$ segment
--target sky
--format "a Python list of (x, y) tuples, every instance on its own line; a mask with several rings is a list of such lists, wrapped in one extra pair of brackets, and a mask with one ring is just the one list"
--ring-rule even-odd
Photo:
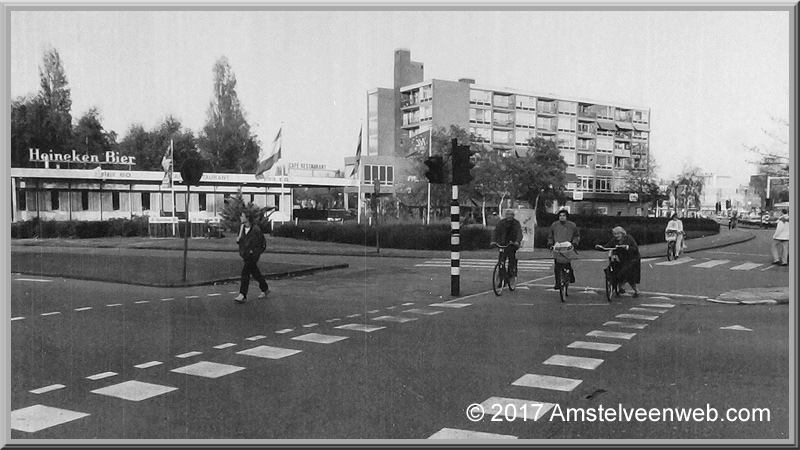
[(651, 152), (659, 167), (659, 177), (674, 179), (686, 164), (745, 183), (756, 167), (747, 163), (757, 158), (745, 148), (769, 142), (764, 130), (775, 128), (770, 116), (790, 118), (790, 14), (786, 11), (655, 11), (529, 11), (343, 11), (191, 11), (189, 6), (177, 11), (10, 11), (10, 94), (12, 99), (39, 91), (39, 70), (45, 50), (52, 45), (60, 54), (70, 87), (74, 120), (96, 106), (105, 130), (117, 132), (120, 141), (134, 123), (151, 130), (171, 114), (196, 134), (203, 129), (212, 95), (214, 62), (225, 55), (237, 79), (237, 93), (248, 120), (263, 146), (268, 146), (282, 126), (282, 161), (324, 164), (331, 169), (344, 168), (344, 158), (355, 154), (360, 127), (366, 118), (366, 92), (375, 87), (392, 88), (394, 50), (409, 48), (412, 60), (424, 63), (424, 79), (474, 78), (478, 84), (651, 108)]

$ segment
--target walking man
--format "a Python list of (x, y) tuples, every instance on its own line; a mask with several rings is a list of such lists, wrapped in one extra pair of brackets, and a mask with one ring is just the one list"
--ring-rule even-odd
[[(579, 230), (575, 223), (568, 220), (569, 212), (565, 209), (558, 211), (558, 221), (554, 222), (550, 227), (548, 237), (548, 248), (552, 249), (555, 243), (570, 242), (576, 248), (580, 240), (580, 235)], [(554, 269), (555, 281), (554, 290), (558, 290), (561, 283), (560, 277), (563, 264), (556, 262), (554, 257)], [(575, 283), (574, 273), (569, 262), (565, 264), (569, 266), (570, 278), (571, 283)]]
[(239, 234), (236, 241), (239, 245), (239, 253), (244, 262), (243, 268), (241, 273), (240, 292), (235, 301), (239, 303), (245, 303), (249, 287), (251, 273), (259, 284), (261, 291), (257, 298), (265, 298), (269, 290), (268, 285), (257, 264), (261, 254), (265, 251), (266, 245), (266, 240), (261, 230), (255, 222), (255, 217), (249, 217), (243, 212), (240, 217), (241, 223)]
[(773, 242), (771, 247), (771, 251), (773, 256), (773, 264), (784, 266), (788, 266), (789, 240), (789, 221), (788, 210), (782, 208), (780, 217), (777, 221), (776, 230), (773, 236)]

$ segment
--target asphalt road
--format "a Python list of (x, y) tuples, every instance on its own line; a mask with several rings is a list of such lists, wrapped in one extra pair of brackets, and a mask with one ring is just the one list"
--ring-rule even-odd
[[(529, 261), (521, 268), (520, 289), (496, 297), (489, 290), (490, 262), (464, 261), (460, 297), (450, 297), (449, 264), (427, 259), (280, 255), (280, 264), (347, 263), (349, 268), (272, 281), (270, 298), (240, 305), (233, 302), (236, 284), (179, 288), (145, 287), (102, 282), (11, 274), (11, 439), (425, 439), (432, 437), (515, 437), (519, 439), (787, 439), (789, 428), (789, 305), (735, 306), (712, 304), (702, 299), (743, 287), (789, 286), (789, 270), (769, 265), (767, 231), (751, 242), (691, 254), (676, 265), (664, 265), (664, 258), (644, 262), (641, 298), (622, 297), (609, 303), (596, 291), (602, 286), (603, 252), (593, 252), (574, 264), (579, 278), (567, 303), (560, 303), (556, 292), (546, 289), (553, 281), (548, 261)], [(551, 403), (561, 408), (704, 408), (769, 409), (769, 421), (588, 421), (551, 418), (555, 406), (536, 421), (491, 414), (498, 408), (521, 415), (525, 410), (511, 406), (516, 401), (533, 404)], [(472, 403), (484, 403), (487, 415), (474, 422), (466, 412)], [(548, 380), (572, 386), (558, 391)]]

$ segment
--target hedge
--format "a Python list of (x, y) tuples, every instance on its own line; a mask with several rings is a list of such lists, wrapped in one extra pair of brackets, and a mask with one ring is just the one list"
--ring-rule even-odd
[(132, 219), (117, 218), (104, 221), (68, 221), (40, 220), (36, 218), (22, 222), (11, 223), (11, 237), (19, 239), (38, 237), (43, 238), (83, 238), (148, 236), (148, 218), (143, 216), (137, 216)]

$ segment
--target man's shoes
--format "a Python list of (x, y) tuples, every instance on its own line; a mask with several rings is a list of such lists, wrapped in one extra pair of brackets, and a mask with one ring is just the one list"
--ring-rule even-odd
[(234, 300), (239, 303), (245, 303), (246, 301), (246, 297), (242, 294), (240, 293)]
[(259, 294), (257, 298), (260, 299), (266, 298), (269, 292), (269, 288), (267, 291), (263, 291)]
[(624, 289), (620, 288), (619, 287), (617, 291), (619, 295), (620, 294), (624, 294), (626, 291)]
[(510, 276), (508, 280), (508, 286), (513, 289), (514, 288), (516, 287), (516, 276)]
[(552, 289), (552, 290), (556, 290), (556, 291), (560, 289), (561, 288), (557, 285), (554, 285)]
[(772, 264), (775, 265), (782, 265), (780, 261), (778, 259), (777, 261), (773, 261)]
[(788, 266), (788, 263), (783, 263), (781, 264), (779, 265), (781, 266)]
[(639, 295), (638, 291), (634, 291), (634, 293), (632, 295), (633, 298), (638, 298), (639, 296)]

